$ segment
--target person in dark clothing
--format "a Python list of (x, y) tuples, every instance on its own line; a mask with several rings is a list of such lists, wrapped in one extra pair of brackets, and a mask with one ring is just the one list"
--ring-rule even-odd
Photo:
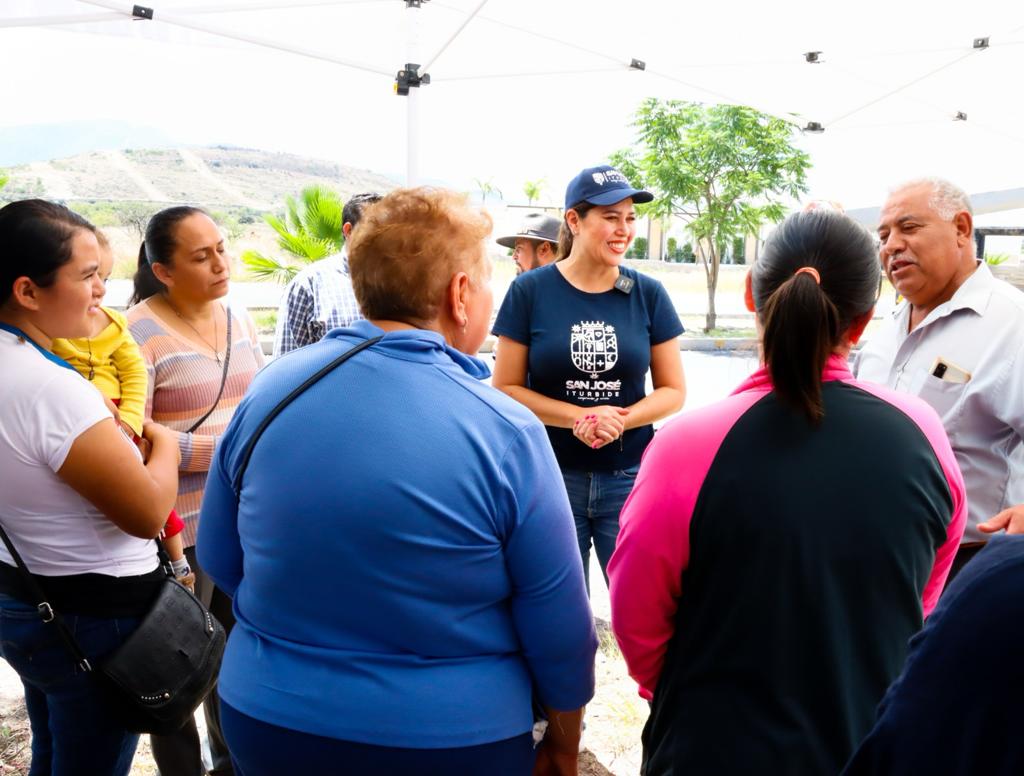
[(877, 704), (903, 664), (907, 642), (937, 602), (967, 518), (963, 481), (938, 415), (920, 399), (852, 379), (846, 356), (871, 317), (880, 281), (872, 237), (851, 219), (832, 211), (791, 215), (773, 234), (748, 279), (748, 304), (758, 317), (765, 365), (724, 401), (681, 416), (661, 429), (647, 449), (632, 495), (623, 508), (619, 541), (609, 566), (613, 627), (630, 672), (653, 707), (643, 735), (643, 774), (675, 774), (835, 776), (870, 728)]
[[(1024, 642), (1024, 536), (995, 536), (952, 582), (922, 630), (913, 639), (903, 673), (891, 686), (880, 707), (877, 722), (844, 771), (842, 776), (914, 776), (927, 773), (931, 776), (1016, 776), (1024, 772), (1024, 740), (1019, 730), (1024, 704), (1024, 669), (1019, 659), (1019, 645)], [(964, 666), (970, 666), (970, 677), (962, 676)]]

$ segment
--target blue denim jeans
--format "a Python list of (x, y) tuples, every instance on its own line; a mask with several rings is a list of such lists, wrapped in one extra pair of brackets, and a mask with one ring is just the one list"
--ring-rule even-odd
[(608, 472), (589, 472), (581, 470), (562, 469), (562, 473), (574, 519), (587, 589), (589, 595), (589, 564), (591, 543), (596, 553), (607, 585), (607, 566), (615, 547), (619, 529), (619, 514), (632, 489), (639, 469), (638, 465), (627, 469)]
[[(112, 717), (92, 677), (77, 669), (53, 625), (42, 622), (35, 607), (0, 594), (0, 654), (19, 675), (24, 686), (26, 705), (32, 732), (32, 758), (29, 776), (125, 776), (129, 772), (139, 737), (123, 729)], [(111, 619), (66, 615), (65, 620), (86, 655), (91, 659), (100, 659), (122, 643), (138, 625), (139, 619)]]

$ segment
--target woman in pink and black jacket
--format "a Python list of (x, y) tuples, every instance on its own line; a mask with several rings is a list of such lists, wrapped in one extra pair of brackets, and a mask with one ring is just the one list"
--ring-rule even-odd
[(647, 450), (634, 489), (621, 514), (622, 529), (610, 567), (613, 626), (630, 671), (653, 706), (644, 734), (644, 774), (836, 774), (872, 726), (875, 707), (901, 668), (909, 640), (936, 604), (963, 530), (966, 510), (963, 482), (939, 418), (923, 401), (852, 379), (846, 356), (871, 318), (879, 287), (879, 265), (872, 236), (845, 215), (821, 211), (791, 215), (773, 234), (747, 280), (748, 306), (757, 313), (765, 365), (723, 402), (684, 415), (663, 427)]

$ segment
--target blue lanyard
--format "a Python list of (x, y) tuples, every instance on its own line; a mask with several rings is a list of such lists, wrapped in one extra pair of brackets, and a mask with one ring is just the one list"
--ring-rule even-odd
[(17, 328), (4, 323), (0, 322), (0, 329), (9, 332), (24, 341), (29, 343), (34, 347), (48, 360), (60, 366), (71, 370), (76, 371), (72, 365), (62, 358), (42, 347), (21, 330)]

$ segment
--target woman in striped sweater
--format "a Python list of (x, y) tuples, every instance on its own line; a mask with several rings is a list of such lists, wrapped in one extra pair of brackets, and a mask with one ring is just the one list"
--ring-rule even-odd
[[(253, 323), (244, 310), (232, 311), (221, 300), (228, 293), (230, 262), (219, 228), (202, 209), (182, 206), (165, 209), (151, 218), (140, 250), (132, 305), (127, 316), (131, 334), (138, 343), (149, 373), (146, 417), (170, 427), (177, 435), (181, 458), (176, 509), (186, 525), (182, 537), (188, 559), (197, 576), (196, 593), (228, 629), (232, 623), (230, 599), (216, 589), (196, 563), (194, 548), (198, 515), (215, 445), (263, 360)], [(193, 722), (174, 736), (153, 736), (153, 751), (162, 776), (203, 776), (198, 732)], [(221, 735), (216, 700), (212, 693), (205, 706), (215, 775), (233, 772)]]

